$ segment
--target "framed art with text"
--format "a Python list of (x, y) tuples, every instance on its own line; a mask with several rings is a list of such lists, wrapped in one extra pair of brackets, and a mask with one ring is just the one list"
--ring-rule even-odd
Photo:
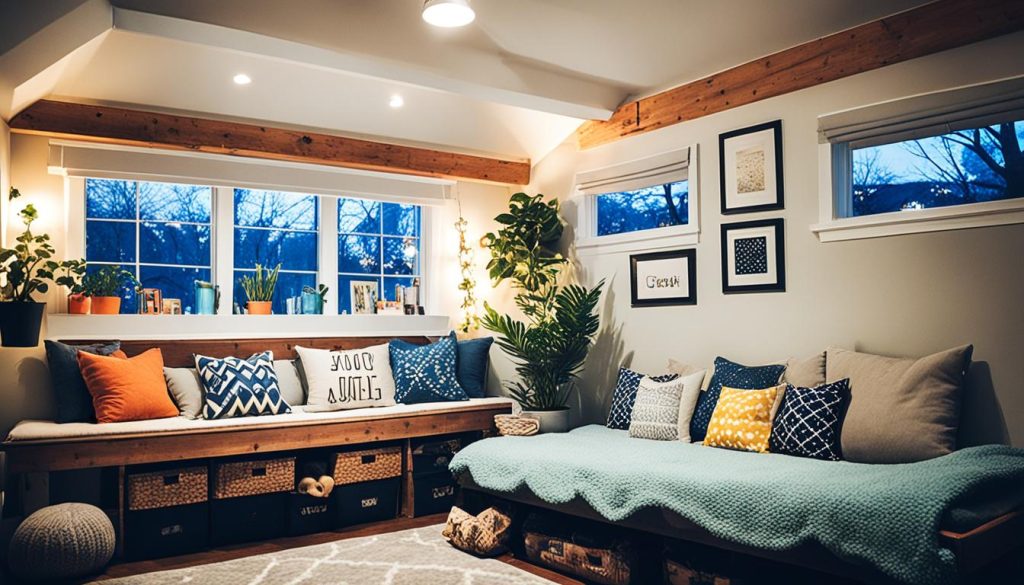
[(734, 214), (784, 209), (782, 135), (781, 120), (770, 122), (729, 132), (719, 135), (721, 210), (722, 214)]
[(695, 305), (697, 301), (696, 280), (696, 249), (691, 249), (630, 255), (631, 291), (631, 307), (637, 307), (680, 305)]
[(785, 292), (785, 272), (784, 219), (778, 218), (725, 224), (721, 225), (722, 264), (723, 293), (774, 292)]

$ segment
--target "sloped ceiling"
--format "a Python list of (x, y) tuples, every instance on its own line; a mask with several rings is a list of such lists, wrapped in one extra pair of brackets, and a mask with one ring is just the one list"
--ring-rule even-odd
[[(7, 118), (42, 97), (119, 104), (222, 118), (252, 120), (514, 158), (539, 160), (571, 134), (583, 119), (604, 119), (623, 101), (682, 83), (812, 39), (924, 3), (919, 0), (719, 0), (713, 3), (695, 0), (473, 0), (477, 22), (458, 30), (435, 29), (419, 19), (421, 0), (53, 0), (47, 2), (0, 1), (0, 116)], [(234, 86), (230, 77), (242, 71), (254, 78), (250, 86)], [(403, 95), (405, 107), (393, 110), (386, 104), (393, 94)]]

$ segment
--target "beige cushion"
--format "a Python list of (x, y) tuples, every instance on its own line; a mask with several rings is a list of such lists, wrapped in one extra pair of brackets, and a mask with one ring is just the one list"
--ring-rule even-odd
[(706, 391), (710, 384), (714, 371), (714, 363), (708, 369), (703, 369), (686, 364), (670, 358), (668, 361), (667, 371), (682, 377), (688, 376), (698, 372), (704, 372), (704, 377), (699, 390)]
[(306, 404), (306, 396), (301, 379), (298, 367), (299, 359), (283, 359), (274, 361), (274, 367), (281, 395), (289, 405), (294, 406)]
[(783, 375), (782, 382), (798, 387), (813, 388), (826, 383), (826, 352), (821, 352), (805, 359), (790, 358), (786, 363), (786, 369)]
[(701, 370), (681, 377), (684, 386), (679, 406), (678, 430), (679, 440), (687, 442), (691, 442), (690, 431), (691, 420), (695, 410), (706, 375), (706, 370)]
[(180, 368), (164, 367), (163, 370), (168, 390), (181, 415), (191, 419), (202, 418), (202, 409), (204, 402), (204, 393), (196, 368)]
[(829, 383), (846, 378), (850, 380), (851, 399), (841, 431), (842, 456), (849, 461), (868, 463), (903, 463), (924, 460), (950, 453), (955, 449), (964, 376), (970, 363), (973, 347), (968, 345), (916, 359), (886, 357), (830, 347), (826, 353), (826, 378)]

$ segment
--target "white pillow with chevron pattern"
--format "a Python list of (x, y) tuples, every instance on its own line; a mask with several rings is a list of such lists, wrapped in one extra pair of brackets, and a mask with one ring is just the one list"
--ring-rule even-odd
[(234, 357), (214, 358), (198, 355), (194, 356), (197, 370), (204, 392), (203, 416), (207, 419), (216, 419), (247, 416), (286, 414), (291, 412), (291, 408), (281, 395), (278, 380), (274, 369), (272, 352), (268, 351), (243, 359)]
[(395, 397), (396, 387), (390, 364), (388, 344), (383, 344), (360, 349), (339, 351), (308, 348), (297, 346), (296, 350), (301, 360), (308, 387), (308, 395), (305, 411), (310, 412), (321, 412), (368, 407), (391, 406), (396, 404)]

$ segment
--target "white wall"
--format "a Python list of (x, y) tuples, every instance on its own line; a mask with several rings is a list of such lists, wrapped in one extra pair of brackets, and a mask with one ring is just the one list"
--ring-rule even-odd
[[(603, 329), (588, 362), (578, 414), (583, 421), (602, 421), (606, 415), (617, 366), (627, 363), (644, 372), (662, 372), (669, 357), (700, 365), (710, 364), (717, 354), (750, 364), (812, 354), (831, 344), (892, 355), (919, 356), (965, 343), (975, 343), (975, 359), (985, 363), (974, 369), (965, 405), (963, 443), (1010, 440), (1024, 446), (1024, 311), (1020, 308), (1024, 293), (1021, 254), (1024, 249), (1024, 224), (823, 244), (807, 229), (818, 217), (817, 117), (822, 114), (915, 94), (1024, 74), (1024, 63), (1010, 56), (1024, 53), (1024, 34), (1015, 34), (897, 65), (691, 121), (582, 152), (568, 142), (535, 166), (531, 191), (566, 198), (573, 192), (574, 173), (699, 143), (702, 240), (697, 247), (698, 302), (697, 306), (630, 309), (628, 253), (585, 258), (579, 265), (585, 281), (608, 280), (602, 307)], [(718, 134), (782, 118), (786, 210), (724, 218), (719, 212)], [(721, 291), (720, 224), (781, 215), (786, 221), (787, 293), (724, 295)], [(567, 209), (566, 218), (575, 222), (575, 214)]]
[(10, 151), (11, 145), (10, 141), (11, 137), (9, 128), (5, 121), (0, 118), (0, 246), (6, 245), (7, 225), (9, 210), (8, 194), (10, 187), (10, 170), (11, 160)]

